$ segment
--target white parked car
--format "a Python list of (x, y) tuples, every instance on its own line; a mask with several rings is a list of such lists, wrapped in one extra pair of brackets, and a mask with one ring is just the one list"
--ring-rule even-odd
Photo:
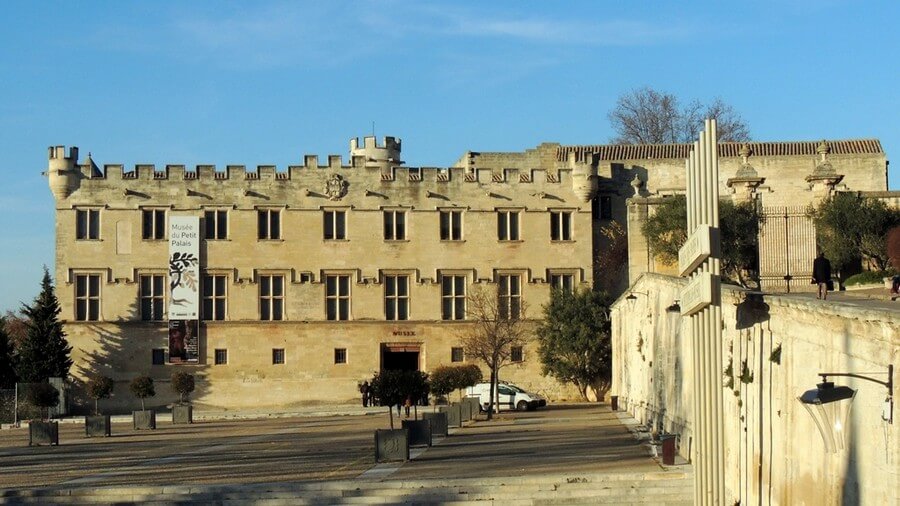
[[(510, 410), (514, 409), (519, 411), (532, 410), (537, 408), (546, 406), (547, 402), (542, 396), (524, 390), (514, 385), (506, 383), (500, 383), (498, 387), (499, 399), (498, 410)], [(477, 397), (482, 411), (486, 411), (489, 405), (490, 397), (490, 383), (479, 383), (472, 387), (468, 387), (466, 393), (467, 397)]]

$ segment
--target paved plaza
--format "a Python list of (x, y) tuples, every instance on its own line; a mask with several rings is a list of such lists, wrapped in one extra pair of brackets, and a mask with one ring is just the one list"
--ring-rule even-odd
[(606, 405), (555, 405), (541, 411), (503, 414), (494, 422), (478, 421), (436, 441), (435, 447), (416, 451), (415, 459), (404, 464), (375, 465), (373, 455), (374, 429), (389, 427), (386, 409), (372, 409), (367, 416), (336, 416), (202, 421), (189, 426), (177, 426), (161, 421), (155, 431), (134, 431), (128, 423), (114, 423), (111, 438), (84, 438), (82, 424), (61, 423), (59, 447), (27, 447), (27, 429), (8, 429), (0, 432), (0, 460), (3, 464), (0, 489), (227, 484), (383, 479), (443, 479), (529, 475), (545, 473), (625, 471), (650, 472), (661, 470)]

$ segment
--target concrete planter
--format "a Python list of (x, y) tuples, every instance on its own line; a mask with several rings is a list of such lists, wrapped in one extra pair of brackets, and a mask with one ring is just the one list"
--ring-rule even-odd
[(409, 461), (409, 433), (407, 429), (380, 429), (375, 431), (375, 462), (400, 461)]
[(440, 411), (442, 412), (426, 412), (422, 414), (424, 420), (430, 420), (432, 436), (448, 436), (448, 418), (446, 412)]
[(174, 405), (172, 411), (172, 418), (173, 424), (192, 424), (192, 405)]
[(471, 409), (466, 398), (460, 403), (458, 404), (460, 411), (461, 422), (471, 421), (472, 417)]
[(109, 415), (90, 415), (85, 417), (85, 433), (86, 437), (107, 437), (111, 436), (111, 424)]
[(133, 411), (133, 426), (135, 430), (151, 430), (156, 428), (156, 420), (155, 411), (151, 410), (146, 410), (144, 411)]
[(31, 421), (29, 424), (29, 446), (35, 446), (44, 444), (49, 445), (59, 445), (58, 430), (58, 422)]
[(473, 397), (466, 397), (465, 402), (469, 410), (469, 418), (474, 420), (480, 411), (480, 402), (479, 398)]
[(449, 427), (460, 427), (462, 422), (461, 418), (461, 406), (455, 403), (448, 406), (443, 406), (439, 408), (440, 412), (446, 413), (447, 417), (447, 422)]
[(430, 421), (425, 419), (420, 420), (402, 420), (402, 428), (408, 430), (408, 434), (409, 446), (432, 446), (432, 430)]

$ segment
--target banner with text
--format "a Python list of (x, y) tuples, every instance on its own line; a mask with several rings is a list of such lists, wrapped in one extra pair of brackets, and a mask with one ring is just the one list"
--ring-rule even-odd
[(169, 323), (168, 334), (170, 363), (199, 362), (199, 335), (198, 331), (199, 309), (199, 287), (200, 277), (199, 254), (200, 232), (199, 216), (169, 216), (169, 298), (168, 313)]

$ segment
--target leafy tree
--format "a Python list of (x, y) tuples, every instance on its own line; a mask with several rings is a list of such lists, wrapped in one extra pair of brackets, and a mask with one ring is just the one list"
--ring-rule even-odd
[(131, 393), (141, 401), (142, 411), (145, 410), (144, 398), (153, 397), (156, 395), (155, 391), (154, 382), (151, 377), (145, 375), (136, 377), (132, 380), (129, 386)]
[(194, 375), (181, 371), (171, 374), (171, 389), (180, 395), (180, 403), (184, 404), (188, 395), (195, 390), (195, 380)]
[(28, 320), (20, 313), (7, 310), (3, 317), (5, 330), (10, 340), (12, 347), (16, 350), (20, 348), (22, 342), (27, 338), (28, 326)]
[(0, 388), (12, 388), (17, 380), (16, 368), (17, 370), (16, 358), (12, 344), (6, 329), (6, 319), (0, 316)]
[(22, 380), (28, 382), (40, 382), (52, 377), (67, 378), (72, 362), (70, 355), (72, 348), (68, 344), (58, 316), (61, 310), (49, 272), (45, 266), (41, 292), (36, 298), (32, 305), (23, 307), (23, 313), (27, 319), (27, 334), (19, 350), (19, 375)]
[(429, 393), (428, 375), (420, 371), (398, 370), (384, 370), (375, 375), (369, 385), (374, 397), (381, 406), (387, 407), (389, 412), (391, 429), (394, 427), (392, 407), (402, 404), (409, 396), (414, 406)]
[[(735, 204), (729, 200), (720, 200), (719, 209), (722, 255), (721, 267), (724, 275), (746, 286), (755, 281), (758, 273), (758, 246), (759, 224), (763, 219), (753, 202)], [(678, 260), (678, 251), (687, 239), (687, 218), (686, 197), (682, 194), (667, 199), (655, 209), (655, 213), (649, 217), (642, 227), (642, 231), (656, 258), (666, 264), (676, 264)]]
[(526, 306), (522, 302), (517, 315), (510, 315), (500, 302), (498, 296), (483, 289), (475, 291), (467, 297), (467, 317), (474, 325), (462, 339), (466, 355), (475, 358), (485, 364), (490, 372), (490, 401), (487, 412), (488, 420), (492, 418), (493, 408), (499, 380), (499, 370), (510, 362), (512, 348), (525, 345), (527, 333), (525, 321)]
[(880, 200), (865, 198), (849, 192), (841, 192), (822, 202), (810, 213), (815, 221), (818, 244), (832, 264), (834, 270), (843, 272), (865, 261), (869, 261), (875, 270), (886, 270), (890, 262), (887, 247), (888, 232), (900, 224), (900, 210), (889, 208)]
[[(476, 385), (482, 381), (483, 377), (481, 369), (475, 364), (463, 365), (457, 367), (458, 371), (455, 377), (454, 389), (461, 391), (469, 387)], [(462, 391), (459, 398), (463, 397)]]
[(88, 395), (91, 398), (95, 400), (95, 408), (94, 413), (99, 416), (99, 400), (102, 399), (109, 398), (113, 392), (114, 384), (112, 378), (104, 376), (95, 376), (88, 382), (86, 387)]
[(703, 126), (704, 119), (712, 118), (717, 120), (717, 132), (719, 141), (746, 141), (750, 139), (749, 128), (738, 113), (729, 105), (717, 98), (707, 106), (696, 100), (683, 107), (675, 95), (645, 87), (620, 96), (615, 107), (608, 115), (612, 127), (617, 135), (612, 142), (623, 144), (649, 144), (688, 143), (696, 140)]
[(894, 269), (900, 272), (900, 226), (896, 226), (890, 230), (888, 234), (887, 249), (888, 256)]
[(461, 390), (479, 383), (482, 379), (482, 373), (479, 367), (473, 364), (450, 366), (440, 366), (430, 373), (429, 379), (430, 389), (433, 394), (438, 397), (443, 397), (455, 390)]
[(583, 399), (587, 400), (587, 390), (592, 387), (596, 390), (607, 390), (611, 376), (612, 357), (611, 344), (611, 323), (609, 315), (610, 298), (604, 293), (587, 290), (571, 292), (554, 288), (549, 303), (543, 307), (543, 319), (537, 329), (539, 348), (538, 352), (542, 363), (543, 374), (552, 376), (562, 382), (576, 385)]
[(41, 416), (43, 420), (49, 418), (48, 408), (58, 405), (59, 401), (59, 391), (46, 381), (31, 384), (27, 391), (26, 396), (27, 401), (41, 409)]

